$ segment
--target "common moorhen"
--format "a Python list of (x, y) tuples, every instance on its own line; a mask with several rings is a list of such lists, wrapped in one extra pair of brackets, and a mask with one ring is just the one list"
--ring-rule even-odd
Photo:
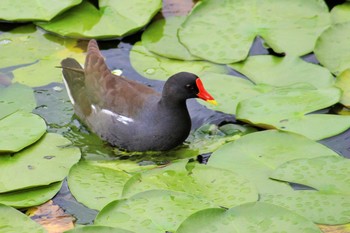
[(145, 151), (152, 150), (159, 151), (168, 150), (181, 144), (188, 137), (191, 127), (191, 121), (185, 101), (190, 98), (200, 98), (206, 101), (216, 104), (214, 98), (205, 90), (201, 81), (196, 75), (186, 72), (180, 72), (170, 77), (165, 83), (162, 93), (157, 92), (151, 88), (142, 84), (111, 73), (107, 66), (95, 40), (89, 41), (84, 70), (75, 59), (67, 58), (61, 62), (65, 83), (76, 114), (90, 129), (114, 146), (131, 151)]

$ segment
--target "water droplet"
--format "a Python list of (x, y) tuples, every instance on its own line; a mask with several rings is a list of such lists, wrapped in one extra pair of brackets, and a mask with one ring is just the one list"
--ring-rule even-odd
[(4, 45), (9, 44), (13, 41), (8, 39), (2, 39), (4, 40), (0, 40), (0, 45)]
[(56, 156), (52, 156), (49, 155), (45, 156), (42, 158), (50, 160), (51, 159), (55, 157)]
[(120, 69), (116, 69), (112, 71), (112, 73), (119, 76), (122, 75), (123, 71)]
[(60, 92), (64, 89), (63, 88), (59, 86), (55, 86), (54, 88), (53, 86), (53, 90), (59, 92)]
[(155, 69), (151, 68), (149, 68), (145, 70), (145, 73), (148, 74), (154, 74), (155, 73)]

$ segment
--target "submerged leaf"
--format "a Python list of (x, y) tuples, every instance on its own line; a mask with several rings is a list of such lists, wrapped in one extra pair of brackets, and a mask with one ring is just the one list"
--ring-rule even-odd
[(265, 233), (276, 232), (293, 233), (297, 232), (310, 233), (321, 233), (318, 227), (309, 220), (286, 209), (266, 203), (257, 202), (255, 203), (250, 203), (235, 207), (231, 209), (227, 210), (215, 208), (202, 210), (192, 215), (185, 220), (176, 231), (178, 233), (199, 232), (203, 233), (222, 232), (240, 233), (243, 232), (254, 232)]
[(329, 26), (330, 20), (328, 9), (323, 1), (315, 0), (306, 1), (298, 0), (289, 0), (285, 1), (271, 0), (260, 2), (253, 0), (238, 0), (216, 1), (200, 1), (192, 11), (179, 30), (179, 39), (189, 50), (191, 54), (213, 62), (222, 63), (231, 63), (244, 60), (248, 54), (250, 48), (253, 41), (256, 36), (261, 36), (266, 42), (275, 52), (299, 55), (307, 54), (313, 50), (316, 39), (325, 28)]
[(154, 15), (158, 12), (161, 7), (161, 0), (130, 0), (126, 1), (120, 0), (106, 0), (102, 1), (99, 1), (98, 9), (88, 1), (84, 1), (79, 5), (69, 10), (55, 18), (49, 22), (37, 22), (36, 24), (44, 29), (58, 34), (64, 36), (79, 38), (113, 38), (128, 35), (137, 31), (147, 24)]
[(12, 155), (8, 155), (0, 156), (0, 193), (2, 193), (50, 184), (64, 179), (68, 173), (69, 169), (80, 159), (80, 152), (78, 148), (69, 147), (70, 141), (58, 134), (47, 133), (42, 139), (27, 149)]

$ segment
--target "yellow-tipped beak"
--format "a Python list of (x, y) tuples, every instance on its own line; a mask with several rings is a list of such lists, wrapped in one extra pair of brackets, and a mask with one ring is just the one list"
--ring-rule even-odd
[(208, 102), (214, 105), (218, 105), (217, 101), (215, 100), (206, 100), (206, 102)]

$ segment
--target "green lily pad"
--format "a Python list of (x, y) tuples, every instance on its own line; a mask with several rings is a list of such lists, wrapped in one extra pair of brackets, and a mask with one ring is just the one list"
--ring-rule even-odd
[[(13, 67), (14, 81), (31, 86), (41, 86), (46, 85), (52, 82), (62, 82), (62, 74), (61, 69), (55, 68), (63, 58), (70, 57), (75, 57), (78, 61), (83, 62), (85, 58), (83, 54), (83, 50), (77, 47), (77, 40), (69, 39), (63, 39), (36, 29), (35, 25), (26, 25), (17, 28), (9, 32), (2, 33), (0, 36), (0, 46), (1, 50), (0, 57), (1, 63), (0, 68), (4, 68)], [(14, 56), (14, 54), (21, 54), (21, 56)]]
[(223, 206), (228, 208), (249, 202), (255, 201), (259, 198), (255, 186), (235, 172), (219, 168), (221, 169), (199, 164), (196, 164), (194, 168), (189, 171), (185, 169), (184, 163), (174, 164), (161, 169), (155, 169), (141, 174), (137, 174), (126, 183), (123, 192), (123, 196), (130, 196), (137, 193), (153, 189), (160, 189), (184, 192), (207, 200), (219, 206)]
[(29, 21), (41, 20), (48, 21), (54, 17), (67, 9), (80, 3), (83, 0), (64, 0), (60, 1), (50, 2), (44, 0), (34, 1), (8, 0), (3, 0), (0, 7), (0, 19), (2, 20), (22, 22)]
[(160, 9), (162, 5), (161, 0), (131, 0), (127, 1), (119, 0), (101, 0), (99, 3), (99, 9), (87, 1), (84, 1), (79, 5), (58, 16), (49, 22), (37, 22), (36, 24), (46, 30), (64, 36), (79, 38), (112, 38), (119, 37), (131, 34), (137, 31), (146, 25)]
[(153, 233), (169, 231), (174, 232), (181, 222), (193, 213), (199, 210), (207, 208), (214, 207), (214, 205), (208, 202), (185, 193), (163, 190), (153, 190), (141, 193), (140, 193), (128, 199), (111, 202), (98, 214), (94, 222), (96, 225), (100, 225), (116, 227), (121, 227), (131, 231), (147, 233)]
[(315, 47), (314, 52), (319, 62), (333, 73), (338, 76), (342, 72), (350, 67), (350, 46), (347, 45), (350, 39), (350, 21), (343, 23), (332, 25), (321, 34), (316, 43)]
[(350, 107), (350, 68), (341, 73), (338, 77), (337, 75), (335, 86), (341, 89), (342, 91), (342, 96), (339, 102), (348, 107)]
[(268, 233), (275, 232), (293, 233), (297, 232), (310, 233), (321, 233), (321, 230), (314, 224), (311, 221), (284, 208), (269, 204), (257, 202), (258, 203), (250, 203), (235, 207), (231, 209), (227, 210), (215, 208), (202, 210), (192, 215), (184, 221), (176, 231), (178, 233), (199, 232), (203, 233), (222, 232), (229, 232), (233, 233), (250, 232)]
[(48, 185), (55, 182), (61, 181), (65, 178), (69, 171), (70, 167), (74, 165), (80, 158), (80, 152), (78, 148), (70, 147), (70, 141), (58, 134), (47, 133), (42, 139), (27, 149), (12, 155), (8, 155), (0, 156), (0, 193), (2, 193), (35, 187), (44, 185)]
[(143, 46), (141, 42), (137, 42), (133, 47), (130, 53), (130, 60), (131, 64), (136, 71), (143, 76), (151, 79), (166, 80), (172, 75), (179, 72), (185, 71), (194, 73), (200, 76), (202, 74), (206, 72), (223, 73), (228, 73), (227, 67), (221, 65), (215, 64), (205, 61), (185, 61), (170, 59), (160, 56), (150, 52)]
[(161, 19), (153, 23), (143, 32), (142, 37), (142, 43), (149, 51), (168, 58), (183, 60), (200, 60), (200, 58), (196, 57), (189, 53), (186, 47), (185, 47), (178, 41), (177, 34), (178, 29), (184, 21), (186, 17), (184, 16), (174, 16), (172, 17), (168, 17), (165, 19)]
[(93, 166), (95, 164), (83, 161), (73, 166), (69, 173), (68, 178), (68, 183), (70, 190), (75, 198), (80, 202), (92, 209), (101, 210), (104, 206), (110, 202), (121, 198), (121, 196), (124, 185), (130, 177), (127, 173), (122, 171), (98, 166)]
[[(314, 90), (302, 88), (283, 88), (277, 89), (271, 92), (247, 99), (240, 102), (237, 108), (237, 119), (257, 125), (266, 128), (276, 128), (281, 130), (299, 133), (312, 139), (318, 140), (332, 136), (344, 131), (350, 127), (350, 118), (346, 117), (319, 115), (304, 115), (314, 111), (328, 107), (338, 102), (340, 98), (341, 93), (339, 89), (333, 87)], [(329, 119), (334, 120), (341, 125), (334, 126), (333, 122), (328, 122)], [(322, 123), (322, 129), (318, 126)]]
[(344, 2), (343, 4), (333, 7), (330, 13), (331, 13), (332, 23), (336, 24), (337, 23), (341, 23), (345, 22), (350, 21), (349, 14), (350, 16), (350, 3), (348, 2)]
[(0, 220), (1, 232), (8, 233), (16, 232), (27, 233), (46, 233), (47, 231), (41, 226), (32, 220), (29, 217), (13, 208), (2, 204), (0, 204)]
[(64, 232), (67, 233), (97, 233), (95, 232), (102, 233), (133, 233), (133, 232), (119, 228), (110, 227), (104, 226), (99, 226), (90, 225), (86, 226), (75, 228)]
[(0, 88), (0, 120), (5, 117), (15, 112), (20, 110), (28, 112), (31, 112), (36, 106), (36, 101), (33, 93), (33, 89), (27, 86), (21, 84), (15, 83), (6, 88)]
[(22, 111), (18, 111), (0, 120), (0, 139), (1, 137), (0, 146), (0, 152), (17, 152), (39, 140), (46, 131), (46, 124), (44, 120), (38, 115)]
[(289, 161), (284, 164), (280, 166), (271, 174), (271, 178), (286, 181), (305, 185), (316, 189), (325, 193), (334, 193), (350, 195), (350, 179), (349, 175), (350, 171), (350, 160), (339, 156), (325, 156), (327, 157), (310, 158), (300, 159)]
[(37, 206), (44, 203), (49, 200), (57, 194), (60, 189), (62, 185), (62, 182), (58, 182), (45, 186), (41, 186), (34, 188), (30, 189), (26, 189), (17, 191), (4, 193), (0, 194), (0, 203), (11, 206), (17, 208), (24, 208), (33, 206)]
[(233, 142), (226, 144), (213, 153), (208, 161), (208, 165), (220, 168), (234, 171), (255, 184), (259, 192), (272, 192), (281, 193), (291, 190), (290, 186), (285, 183), (269, 179), (270, 176), (275, 168), (288, 161), (300, 158), (312, 158), (320, 156), (326, 156), (330, 155), (337, 156), (335, 152), (320, 144), (300, 135), (273, 130), (269, 130), (248, 134)]
[(307, 83), (317, 88), (321, 88), (330, 87), (334, 83), (334, 79), (331, 73), (324, 67), (303, 61), (301, 58), (293, 56), (278, 57), (270, 55), (261, 55), (259, 56), (251, 56), (242, 62), (230, 65), (230, 66), (246, 76), (255, 83), (260, 84), (266, 84), (274, 86), (287, 86), (298, 83)]
[(348, 195), (334, 194), (327, 194), (320, 192), (308, 190), (301, 190), (299, 191), (291, 191), (290, 193), (280, 194), (269, 193), (267, 194), (262, 194), (260, 201), (280, 206), (300, 215), (316, 223), (320, 224), (335, 225), (349, 223), (350, 221), (350, 199)]
[(178, 33), (180, 41), (187, 47), (191, 54), (213, 62), (228, 64), (243, 60), (247, 57), (250, 48), (253, 41), (256, 36), (261, 36), (270, 47), (277, 53), (286, 53), (292, 55), (303, 55), (312, 52), (316, 40), (323, 30), (329, 26), (330, 20), (330, 16), (327, 7), (323, 1), (315, 0), (308, 1), (296, 0), (289, 0), (285, 1), (271, 0), (260, 2), (253, 0), (230, 0), (228, 1), (201, 1), (192, 11), (183, 24)]

